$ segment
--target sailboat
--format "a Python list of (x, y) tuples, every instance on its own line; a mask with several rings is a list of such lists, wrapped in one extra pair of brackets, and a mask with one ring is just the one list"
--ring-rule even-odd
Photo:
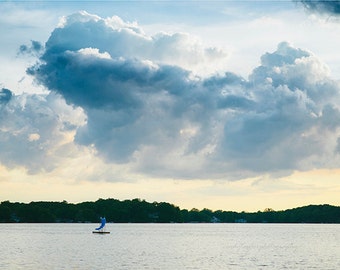
[(93, 230), (93, 233), (104, 234), (108, 234), (111, 232), (105, 231), (106, 219), (105, 217), (101, 217), (101, 224), (97, 229), (96, 227), (94, 232)]

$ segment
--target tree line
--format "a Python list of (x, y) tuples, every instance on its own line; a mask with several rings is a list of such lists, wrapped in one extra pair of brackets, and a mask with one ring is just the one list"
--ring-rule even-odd
[(185, 209), (181, 209), (177, 206), (166, 202), (149, 202), (140, 199), (126, 200), (122, 201), (115, 199), (100, 199), (94, 202), (70, 203), (66, 201), (58, 202), (46, 202), (42, 201), (26, 203), (3, 201), (0, 205), (0, 223), (7, 223), (83, 223), (88, 222), (95, 223), (99, 222), (100, 217), (105, 216), (108, 222), (123, 223), (217, 223), (308, 223), (340, 223), (340, 207), (328, 205), (310, 205), (286, 210), (278, 211), (268, 208), (262, 211), (254, 212), (241, 212), (204, 209), (200, 210), (194, 208), (190, 210)]

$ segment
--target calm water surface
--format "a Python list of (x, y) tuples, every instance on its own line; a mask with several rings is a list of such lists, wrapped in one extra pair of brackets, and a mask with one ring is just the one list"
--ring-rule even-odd
[(108, 224), (106, 229), (112, 232), (106, 235), (92, 234), (92, 230), (99, 224), (0, 224), (0, 269), (163, 269), (175, 270), (180, 269), (317, 269), (340, 269), (340, 225), (317, 224)]

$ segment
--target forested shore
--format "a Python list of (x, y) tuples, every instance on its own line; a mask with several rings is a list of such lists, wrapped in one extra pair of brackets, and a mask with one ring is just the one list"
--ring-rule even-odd
[(0, 203), (0, 223), (83, 223), (88, 222), (95, 223), (99, 222), (100, 217), (105, 216), (108, 222), (123, 223), (212, 223), (303, 223), (340, 223), (340, 207), (329, 205), (310, 205), (286, 210), (276, 211), (269, 208), (256, 212), (240, 212), (219, 210), (215, 211), (208, 209), (199, 210), (194, 208), (190, 210), (185, 209), (181, 209), (177, 206), (166, 202), (149, 202), (140, 199), (126, 200), (122, 201), (115, 199), (100, 199), (94, 202), (70, 203), (65, 201), (59, 202), (48, 202), (43, 201), (27, 203), (4, 201)]

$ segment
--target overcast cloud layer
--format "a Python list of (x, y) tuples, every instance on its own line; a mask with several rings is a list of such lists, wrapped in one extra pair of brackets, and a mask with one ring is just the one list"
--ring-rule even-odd
[[(286, 42), (279, 43), (276, 51), (265, 53), (261, 58), (261, 65), (255, 68), (248, 78), (243, 78), (232, 72), (227, 72), (223, 75), (202, 75), (196, 71), (206, 64), (217, 64), (226, 58), (228, 53), (216, 48), (204, 48), (198, 41), (183, 33), (146, 35), (138, 25), (124, 22), (118, 16), (106, 19), (81, 12), (65, 18), (59, 27), (53, 31), (37, 64), (26, 71), (52, 92), (48, 96), (36, 95), (13, 96), (10, 90), (4, 88), (0, 93), (0, 117), (7, 121), (1, 121), (0, 138), (1, 149), (12, 148), (0, 154), (1, 162), (8, 166), (23, 165), (33, 172), (42, 169), (52, 169), (59, 162), (55, 159), (62, 153), (67, 155), (65, 148), (66, 134), (75, 134), (74, 140), (77, 144), (95, 147), (99, 156), (109, 163), (131, 164), (134, 171), (160, 177), (187, 178), (217, 178), (236, 179), (264, 174), (286, 174), (296, 170), (306, 170), (316, 168), (333, 168), (339, 166), (340, 84), (329, 77), (329, 70), (318, 58), (309, 51), (297, 48)], [(21, 52), (41, 51), (40, 44), (33, 42), (31, 47), (21, 47)], [(60, 96), (64, 98), (69, 106), (63, 103)]]

